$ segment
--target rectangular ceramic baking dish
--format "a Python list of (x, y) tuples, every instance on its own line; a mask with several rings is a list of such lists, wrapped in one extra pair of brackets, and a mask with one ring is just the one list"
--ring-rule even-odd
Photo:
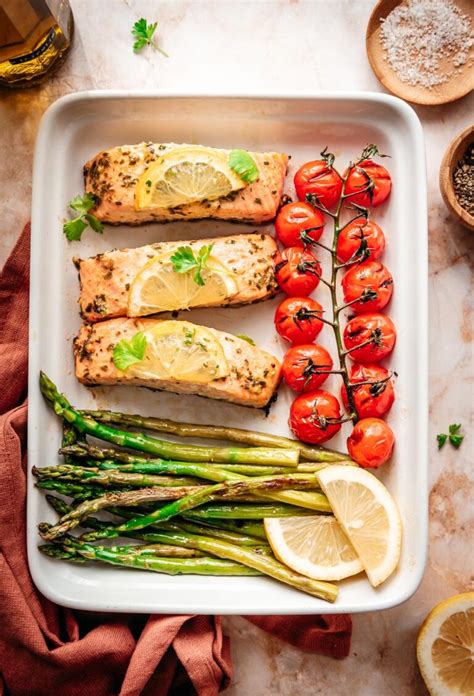
[[(60, 423), (43, 401), (38, 388), (38, 370), (45, 370), (74, 403), (82, 407), (103, 407), (205, 423), (228, 424), (286, 435), (291, 396), (284, 386), (268, 418), (260, 411), (191, 396), (180, 396), (125, 387), (86, 389), (74, 377), (71, 342), (79, 327), (77, 273), (72, 263), (72, 256), (86, 257), (115, 247), (135, 246), (165, 239), (180, 240), (252, 230), (249, 226), (218, 222), (179, 222), (166, 225), (151, 224), (139, 228), (107, 227), (103, 236), (87, 231), (79, 243), (68, 243), (61, 230), (69, 199), (83, 190), (82, 165), (99, 150), (115, 145), (142, 141), (198, 143), (221, 147), (284, 151), (293, 156), (285, 190), (292, 194), (292, 175), (298, 165), (316, 157), (325, 145), (336, 154), (341, 169), (371, 141), (387, 154), (394, 187), (389, 203), (376, 210), (374, 217), (387, 234), (387, 248), (384, 260), (395, 278), (395, 293), (388, 311), (398, 327), (398, 343), (389, 364), (399, 375), (396, 383), (397, 399), (388, 419), (398, 438), (393, 462), (378, 473), (398, 501), (404, 524), (403, 550), (398, 570), (381, 588), (373, 589), (363, 575), (341, 582), (337, 604), (331, 605), (266, 578), (174, 577), (107, 566), (82, 566), (52, 561), (38, 553), (37, 522), (55, 519), (29, 474), (28, 511), (28, 555), (32, 577), (42, 594), (62, 605), (84, 609), (125, 612), (261, 614), (359, 612), (385, 609), (405, 601), (416, 589), (424, 572), (427, 544), (427, 228), (425, 162), (422, 130), (415, 112), (404, 102), (388, 95), (365, 93), (337, 93), (222, 96), (149, 92), (106, 91), (71, 94), (55, 102), (43, 117), (37, 141), (34, 166), (31, 269), (29, 411), (29, 467), (55, 464), (60, 440)], [(273, 330), (273, 315), (278, 299), (249, 307), (192, 311), (191, 320), (231, 332), (247, 334), (267, 350), (281, 356), (285, 349)], [(321, 334), (321, 342), (332, 349), (332, 336), (327, 326)], [(347, 431), (330, 443), (343, 449)], [(323, 286), (315, 294), (323, 306), (327, 300)], [(329, 391), (339, 390), (335, 375), (327, 383)]]

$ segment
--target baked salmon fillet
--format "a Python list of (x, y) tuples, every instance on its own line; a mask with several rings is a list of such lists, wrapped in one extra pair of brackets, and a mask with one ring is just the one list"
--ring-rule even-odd
[[(215, 200), (200, 200), (196, 202), (175, 205), (171, 208), (146, 208), (137, 209), (135, 197), (137, 184), (142, 174), (155, 162), (174, 149), (194, 146), (145, 142), (139, 144), (114, 147), (100, 152), (84, 166), (85, 191), (94, 195), (98, 203), (92, 213), (104, 223), (137, 225), (151, 221), (162, 222), (210, 218), (259, 224), (272, 220), (276, 215), (281, 199), (288, 161), (288, 155), (274, 152), (264, 153), (248, 153), (253, 159), (258, 169), (258, 180)], [(231, 151), (207, 148), (228, 156)]]
[[(196, 254), (201, 247), (212, 244), (212, 253), (232, 275), (235, 280), (235, 293), (220, 301), (203, 304), (193, 304), (192, 307), (242, 305), (264, 300), (276, 294), (278, 287), (275, 279), (273, 259), (277, 251), (275, 240), (269, 235), (254, 233), (250, 234), (179, 242), (162, 242), (131, 249), (115, 250), (86, 259), (74, 259), (79, 272), (80, 288), (80, 311), (84, 321), (91, 322), (128, 315), (129, 290), (134, 279), (144, 266), (156, 257), (169, 258), (179, 247), (188, 246)], [(182, 306), (174, 306), (171, 310), (181, 310)]]
[[(85, 385), (106, 385), (127, 384), (183, 394), (193, 394), (256, 408), (263, 408), (270, 402), (279, 385), (281, 368), (279, 361), (272, 355), (242, 339), (227, 333), (208, 327), (201, 327), (186, 322), (143, 319), (117, 318), (90, 325), (83, 325), (74, 342), (75, 369), (78, 380)], [(214, 379), (206, 383), (181, 380), (172, 377), (168, 379), (160, 379), (147, 373), (146, 378), (136, 375), (132, 367), (122, 371), (117, 368), (114, 361), (114, 349), (120, 341), (131, 341), (136, 334), (141, 332), (148, 336), (158, 325), (167, 323), (183, 327), (187, 332), (190, 326), (194, 331), (202, 329), (211, 334), (221, 347), (227, 363), (228, 373), (225, 377)]]

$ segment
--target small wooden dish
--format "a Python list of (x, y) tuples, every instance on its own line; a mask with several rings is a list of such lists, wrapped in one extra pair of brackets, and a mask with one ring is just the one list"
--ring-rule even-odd
[[(464, 96), (474, 89), (474, 69), (472, 65), (472, 58), (467, 60), (459, 72), (451, 77), (447, 82), (434, 86), (430, 89), (419, 85), (414, 86), (401, 80), (385, 59), (384, 52), (381, 42), (381, 19), (385, 19), (396, 7), (402, 4), (404, 0), (380, 0), (373, 10), (368, 23), (366, 35), (366, 48), (369, 61), (376, 76), (386, 89), (398, 96), (410, 102), (423, 105), (437, 105), (452, 102)], [(453, 0), (458, 7), (467, 17), (472, 17), (472, 0)], [(452, 63), (446, 59), (440, 61), (440, 68), (452, 69)]]
[(448, 148), (443, 158), (440, 169), (439, 180), (440, 188), (443, 199), (450, 212), (458, 219), (460, 223), (472, 231), (474, 231), (474, 217), (461, 207), (454, 193), (453, 178), (453, 172), (459, 161), (463, 156), (469, 146), (474, 143), (474, 125), (467, 128), (458, 136), (454, 139)]

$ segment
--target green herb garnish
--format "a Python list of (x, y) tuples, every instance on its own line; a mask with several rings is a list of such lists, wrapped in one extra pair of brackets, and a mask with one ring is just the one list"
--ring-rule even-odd
[(67, 221), (63, 224), (63, 232), (69, 241), (79, 241), (84, 230), (89, 226), (97, 233), (103, 233), (103, 226), (102, 222), (89, 212), (96, 205), (97, 201), (96, 197), (90, 193), (85, 193), (84, 196), (77, 195), (68, 203), (68, 207), (77, 212), (77, 217), (71, 220)]
[(235, 171), (242, 180), (248, 183), (253, 183), (259, 179), (259, 172), (256, 163), (247, 151), (240, 149), (235, 149), (230, 152), (229, 157), (229, 165), (233, 171)]
[(116, 344), (113, 351), (113, 361), (118, 370), (125, 371), (132, 365), (142, 361), (144, 357), (147, 345), (147, 340), (146, 335), (142, 332), (137, 332), (130, 341), (123, 339)]
[(214, 244), (201, 246), (196, 256), (190, 246), (179, 247), (176, 251), (170, 258), (173, 265), (173, 270), (178, 273), (185, 273), (195, 270), (193, 278), (197, 285), (204, 286), (205, 282), (202, 276), (202, 272), (206, 265)]
[(255, 346), (256, 345), (253, 339), (248, 336), (244, 334), (237, 334), (236, 337), (245, 341), (251, 345)]
[(184, 338), (184, 345), (185, 345), (189, 346), (193, 344), (195, 333), (195, 329), (192, 330), (186, 329), (184, 331), (185, 340)]
[(146, 19), (141, 18), (133, 25), (132, 34), (136, 40), (133, 45), (133, 50), (137, 53), (144, 47), (148, 45), (152, 46), (156, 50), (157, 50), (165, 56), (169, 57), (167, 53), (153, 41), (153, 36), (157, 28), (158, 22), (148, 24)]
[(449, 434), (442, 433), (437, 435), (438, 449), (440, 449), (443, 447), (447, 440), (449, 440), (450, 444), (457, 449), (459, 448), (463, 441), (465, 435), (460, 435), (459, 432), (461, 428), (461, 424), (450, 424), (448, 430)]

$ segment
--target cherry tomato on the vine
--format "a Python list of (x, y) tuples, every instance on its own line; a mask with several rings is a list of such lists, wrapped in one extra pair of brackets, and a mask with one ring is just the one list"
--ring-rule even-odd
[(333, 155), (322, 153), (323, 158), (309, 162), (301, 166), (296, 173), (294, 179), (295, 188), (299, 199), (305, 201), (308, 194), (316, 196), (317, 202), (326, 208), (331, 208), (336, 204), (340, 197), (342, 190), (342, 180), (340, 175), (333, 167)]
[(308, 344), (295, 346), (289, 349), (283, 358), (282, 371), (284, 379), (290, 388), (297, 392), (308, 392), (319, 388), (327, 378), (330, 370), (332, 370), (333, 362), (329, 352), (322, 346), (318, 344)]
[(345, 196), (351, 195), (346, 201), (365, 207), (375, 207), (383, 203), (388, 197), (390, 193), (392, 184), (390, 174), (386, 168), (370, 159), (365, 159), (357, 165), (350, 171), (346, 170), (344, 176), (348, 175), (345, 188)]
[(280, 242), (286, 247), (301, 246), (305, 246), (313, 241), (319, 240), (323, 231), (325, 222), (323, 213), (312, 207), (309, 203), (305, 202), (295, 201), (282, 206), (277, 216), (275, 223), (276, 234)]
[(323, 315), (323, 309), (321, 305), (311, 298), (288, 298), (279, 305), (276, 311), (274, 320), (276, 329), (279, 335), (286, 340), (295, 345), (312, 343), (318, 335), (323, 327), (323, 323), (319, 317)]
[(290, 410), (289, 426), (296, 438), (305, 442), (315, 444), (325, 442), (334, 436), (341, 428), (340, 418), (341, 420), (340, 406), (336, 397), (324, 390), (318, 390), (298, 396), (293, 403)]
[(351, 319), (347, 324), (344, 330), (344, 344), (348, 353), (352, 360), (365, 364), (378, 362), (384, 359), (392, 352), (396, 339), (396, 330), (395, 326), (389, 317), (383, 314), (375, 313), (369, 314), (359, 315)]
[(277, 254), (275, 261), (275, 275), (279, 286), (287, 295), (295, 297), (305, 297), (311, 294), (319, 284), (321, 273), (321, 266), (317, 258), (310, 250), (297, 247), (290, 247)]
[[(391, 408), (395, 399), (395, 394), (390, 372), (382, 366), (375, 364), (371, 364), (365, 365), (357, 363), (352, 365), (349, 375), (351, 385), (361, 383), (363, 384), (352, 389), (352, 396), (357, 413), (359, 418), (380, 417), (386, 414)], [(346, 410), (350, 410), (345, 386), (341, 386), (341, 397)]]
[(344, 298), (346, 303), (352, 303), (351, 308), (354, 312), (359, 313), (378, 311), (387, 305), (392, 295), (393, 289), (393, 279), (390, 273), (386, 267), (378, 261), (371, 261), (370, 260), (350, 268), (343, 278), (342, 283)]
[(338, 237), (337, 248), (337, 257), (340, 263), (346, 263), (350, 261), (359, 262), (369, 259), (376, 260), (382, 255), (385, 248), (385, 239), (383, 231), (376, 223), (371, 220), (359, 220), (353, 221), (341, 230)]
[(392, 454), (395, 441), (393, 432), (386, 422), (378, 418), (366, 418), (357, 422), (351, 434), (347, 440), (348, 451), (352, 459), (358, 463), (362, 468), (377, 468), (389, 460)]

